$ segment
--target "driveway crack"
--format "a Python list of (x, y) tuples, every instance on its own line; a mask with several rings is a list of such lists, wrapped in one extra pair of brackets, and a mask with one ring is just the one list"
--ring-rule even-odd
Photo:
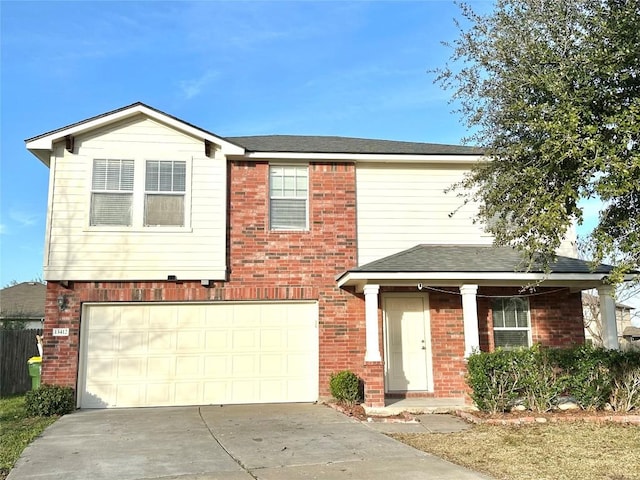
[(205, 420), (202, 414), (200, 406), (198, 409), (198, 413), (203, 423), (216, 443), (226, 452), (229, 457), (254, 479), (258, 480), (258, 477), (253, 474), (245, 465), (226, 448), (224, 444), (219, 441), (214, 432), (209, 426)]

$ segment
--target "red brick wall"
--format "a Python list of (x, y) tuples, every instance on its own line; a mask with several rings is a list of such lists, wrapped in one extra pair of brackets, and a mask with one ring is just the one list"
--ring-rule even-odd
[[(569, 289), (541, 288), (536, 292), (541, 294), (529, 296), (529, 303), (533, 343), (538, 343), (544, 346), (567, 346), (584, 343), (584, 332), (582, 312), (581, 292), (570, 293)], [(482, 351), (492, 351), (494, 347), (491, 311), (491, 300), (488, 298), (478, 297), (478, 307), (480, 346)], [(520, 293), (518, 289), (480, 288), (477, 294), (490, 296), (501, 295), (516, 295)]]
[[(465, 382), (466, 364), (464, 357), (464, 334), (462, 304), (462, 299), (458, 288), (444, 288), (438, 290), (449, 290), (451, 294), (430, 290), (429, 296), (434, 389), (433, 397), (452, 398), (464, 396), (469, 390)], [(577, 343), (584, 343), (584, 334), (580, 293), (570, 293), (568, 289), (547, 288), (538, 290), (542, 295), (533, 296), (529, 298), (533, 342), (548, 346), (567, 346)], [(494, 347), (491, 313), (491, 299), (482, 296), (513, 295), (519, 294), (518, 289), (510, 288), (482, 288), (478, 290), (477, 306), (478, 310), (480, 347), (482, 351), (492, 351)], [(411, 291), (411, 289), (393, 289), (397, 291)]]
[[(348, 368), (366, 377), (363, 363), (365, 339), (363, 298), (336, 287), (335, 275), (356, 266), (355, 168), (353, 164), (310, 164), (309, 169), (310, 194), (309, 206), (310, 227), (308, 231), (290, 232), (270, 231), (268, 221), (268, 163), (231, 162), (229, 166), (228, 282), (217, 282), (210, 287), (202, 287), (199, 280), (175, 282), (72, 282), (67, 289), (56, 282), (49, 282), (47, 289), (47, 308), (44, 337), (43, 382), (75, 386), (78, 364), (79, 325), (82, 302), (153, 301), (258, 300), (312, 299), (319, 301), (320, 361), (320, 395), (328, 395), (328, 378), (331, 373)], [(69, 308), (60, 313), (55, 302), (59, 293), (68, 296)], [(70, 327), (70, 337), (52, 337), (52, 328)]]
[(464, 378), (466, 371), (466, 364), (464, 358), (464, 334), (462, 308), (462, 300), (458, 289), (453, 289), (454, 294), (435, 292), (429, 292), (431, 331), (431, 347), (433, 363), (434, 397), (454, 398), (464, 396), (467, 390)]

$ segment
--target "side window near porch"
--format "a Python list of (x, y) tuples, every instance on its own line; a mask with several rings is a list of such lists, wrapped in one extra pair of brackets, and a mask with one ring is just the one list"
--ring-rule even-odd
[(529, 303), (526, 298), (514, 297), (495, 298), (492, 303), (492, 310), (494, 341), (495, 348), (514, 349), (520, 347), (527, 347), (531, 346), (531, 333), (529, 307)]

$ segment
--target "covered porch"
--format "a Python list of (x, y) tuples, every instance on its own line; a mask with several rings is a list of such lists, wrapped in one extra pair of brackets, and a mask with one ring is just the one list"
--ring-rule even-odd
[(584, 342), (580, 291), (597, 287), (599, 295), (606, 348), (618, 348), (615, 315), (614, 289), (604, 283), (612, 267), (603, 265), (592, 271), (586, 261), (558, 256), (549, 273), (535, 269), (524, 270), (522, 256), (512, 248), (471, 245), (419, 245), (412, 248), (343, 273), (338, 279), (339, 286), (365, 295), (366, 352), (364, 360), (365, 402), (367, 408), (418, 407), (434, 410), (463, 406), (469, 402), (464, 376), (466, 372), (466, 358), (476, 350), (490, 351), (497, 346), (507, 346), (511, 342), (539, 343), (558, 346)]

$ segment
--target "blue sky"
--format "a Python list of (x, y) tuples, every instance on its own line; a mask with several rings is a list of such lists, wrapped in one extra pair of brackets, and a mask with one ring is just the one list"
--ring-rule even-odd
[[(439, 43), (457, 37), (453, 19), (459, 16), (458, 8), (451, 1), (266, 2), (154, 2), (23, 2), (1, 1), (1, 75), (0, 285), (41, 277), (49, 170), (24, 148), (25, 139), (137, 101), (141, 101), (222, 136), (269, 134), (307, 134), (348, 136), (458, 144), (466, 132), (448, 102), (448, 94), (435, 85), (428, 70), (443, 65), (451, 52)], [(488, 1), (471, 1), (475, 9), (490, 9)]]

